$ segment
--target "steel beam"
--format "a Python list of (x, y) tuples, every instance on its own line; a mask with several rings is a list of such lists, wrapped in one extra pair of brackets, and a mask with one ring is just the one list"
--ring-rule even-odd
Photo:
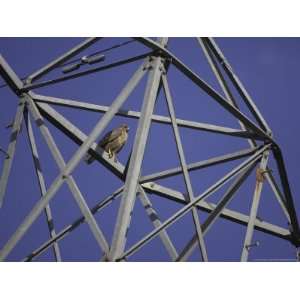
[(103, 71), (126, 64), (138, 61), (143, 59), (147, 57), (152, 54), (152, 52), (148, 52), (141, 55), (136, 56), (128, 59), (116, 61), (116, 62), (99, 67), (89, 69), (85, 71), (74, 73), (70, 75), (62, 76), (61, 77), (33, 84), (28, 84), (23, 86), (23, 87), (20, 92), (26, 92), (39, 88), (52, 85), (61, 82), (73, 79), (92, 74), (98, 72)]
[[(198, 41), (209, 64), (225, 96), (229, 102), (230, 103), (238, 109), (240, 109), (239, 108), (236, 101), (233, 96), (227, 84), (225, 79), (220, 70), (214, 58), (210, 49), (206, 43), (205, 39), (201, 38), (197, 38)], [(256, 146), (255, 140), (251, 139), (248, 139), (248, 142), (252, 148)], [(243, 123), (239, 120), (238, 121), (239, 123), (241, 128), (246, 132), (246, 128)]]
[(145, 72), (145, 64), (143, 63), (134, 74), (132, 77), (122, 90), (119, 95), (112, 104), (109, 111), (105, 113), (96, 125), (88, 137), (75, 153), (60, 173), (53, 182), (47, 191), (47, 193), (39, 200), (25, 219), (0, 252), (0, 260), (4, 260), (36, 219), (67, 178), (83, 157), (90, 147), (101, 134), (114, 116), (126, 100), (129, 95), (140, 81)]
[(55, 68), (69, 59), (73, 57), (96, 42), (102, 38), (88, 38), (82, 42), (54, 60), (49, 63), (45, 66), (38, 70), (32, 74), (26, 79), (26, 83), (28, 84), (48, 73)]
[(216, 101), (227, 111), (241, 121), (242, 121), (245, 126), (255, 132), (269, 142), (273, 141), (271, 137), (265, 132), (255, 124), (245, 115), (228, 102), (227, 100), (216, 91), (202, 79), (190, 69), (174, 55), (171, 52), (164, 48), (154, 41), (148, 38), (135, 38), (139, 41), (150, 48), (154, 50), (158, 50), (169, 59), (170, 59), (173, 65), (186, 76)]
[(130, 255), (131, 255), (144, 245), (150, 241), (159, 234), (160, 231), (167, 228), (180, 218), (182, 217), (191, 210), (193, 206), (197, 205), (197, 203), (204, 200), (219, 189), (221, 187), (229, 180), (237, 175), (243, 171), (251, 164), (258, 159), (259, 159), (263, 151), (264, 151), (270, 147), (270, 145), (266, 145), (263, 149), (259, 151), (254, 155), (246, 160), (224, 176), (200, 195), (196, 197), (194, 201), (192, 201), (187, 204), (168, 219), (159, 227), (148, 234), (142, 239), (131, 247), (117, 259), (120, 260)]
[[(257, 214), (259, 203), (263, 186), (263, 181), (262, 181), (257, 178), (256, 179), (255, 190), (254, 192), (252, 204), (247, 229), (243, 246), (242, 250), (241, 261), (247, 261), (248, 259), (249, 252), (253, 234), (254, 230), (254, 225)], [(263, 155), (261, 160), (260, 167), (258, 167), (262, 170), (266, 170), (268, 160), (269, 152), (270, 151), (265, 151)]]
[[(257, 147), (255, 148), (247, 149), (238, 151), (233, 153), (227, 154), (220, 156), (201, 161), (189, 164), (187, 166), (188, 171), (193, 171), (227, 162), (247, 157), (255, 153), (255, 151), (259, 150), (261, 147)], [(181, 167), (177, 167), (177, 168), (168, 169), (163, 171), (147, 175), (141, 177), (140, 182), (141, 183), (150, 182), (148, 181), (158, 180), (178, 175), (178, 174), (182, 173), (182, 171)]]
[[(27, 110), (26, 109), (24, 117), (27, 131), (27, 133), (29, 142), (35, 170), (37, 176), (40, 192), (42, 197), (46, 192), (46, 186), (42, 170), (41, 162), (40, 161), (34, 135), (32, 128), (32, 123), (31, 125), (30, 117)], [(51, 209), (49, 203), (45, 208), (45, 214), (49, 232), (51, 238), (55, 238), (56, 234)], [(56, 260), (57, 261), (61, 261), (61, 256), (59, 246), (57, 242), (56, 241), (53, 245), (53, 253)]]
[(290, 187), (283, 157), (281, 151), (281, 150), (276, 144), (272, 146), (272, 151), (276, 161), (278, 170), (280, 177), (281, 183), (286, 201), (286, 205), (288, 210), (291, 222), (292, 230), (293, 241), (295, 245), (295, 246), (299, 247), (300, 245), (300, 230), (296, 212)]
[[(237, 129), (205, 123), (198, 122), (185, 120), (181, 119), (176, 119), (177, 124), (181, 127), (209, 132), (226, 135), (243, 138), (249, 139), (250, 138), (260, 140), (264, 139), (254, 133), (244, 130)], [(110, 107), (89, 103), (73, 100), (41, 95), (32, 92), (31, 95), (34, 100), (39, 103), (44, 103), (73, 108), (89, 111), (105, 113)], [(136, 119), (140, 119), (140, 112), (128, 110), (121, 109), (116, 115)], [(171, 121), (169, 117), (154, 114), (151, 118), (153, 122), (161, 124), (171, 124)]]
[(265, 176), (275, 196), (285, 215), (290, 225), (291, 224), (291, 220), (288, 211), (285, 197), (284, 196), (281, 192), (279, 186), (278, 186), (274, 177), (272, 174), (270, 169), (268, 169), (268, 173), (267, 171), (264, 176)]
[[(44, 252), (55, 243), (61, 240), (85, 222), (85, 217), (81, 216), (74, 221), (69, 225), (64, 228), (52, 238), (45, 242), (39, 247), (24, 258), (23, 261), (31, 261), (35, 258), (40, 255)], [(123, 187), (121, 187), (114, 192), (109, 196), (104, 199), (98, 203), (92, 208), (91, 207), (91, 212), (93, 215), (99, 212), (116, 199), (118, 198), (123, 191)]]
[(23, 86), (23, 83), (12, 69), (8, 64), (1, 54), (0, 55), (0, 74), (5, 81), (15, 94), (20, 95), (20, 90)]
[[(188, 202), (193, 202), (195, 198), (194, 195), (187, 166), (183, 148), (180, 135), (176, 121), (176, 117), (172, 98), (167, 79), (166, 80), (166, 75), (162, 75), (162, 79), (164, 91), (168, 109), (172, 124), (173, 131), (175, 139), (176, 146), (180, 162), (186, 187), (187, 196)], [(199, 218), (196, 207), (192, 207), (192, 214), (196, 232), (197, 238), (199, 245), (202, 261), (208, 261), (208, 258), (204, 239)]]
[(232, 68), (220, 49), (217, 45), (213, 38), (205, 38), (210, 48), (216, 56), (219, 61), (223, 67), (223, 68), (229, 77), (232, 81), (232, 82), (237, 89), (240, 95), (260, 126), (269, 134), (271, 134), (271, 130), (267, 123), (260, 112), (252, 99), (241, 82), (238, 77), (234, 72)]
[[(153, 206), (148, 196), (145, 192), (143, 188), (140, 185), (138, 188), (138, 195), (142, 204), (143, 205), (150, 220), (153, 224), (155, 228), (159, 227), (161, 224), (161, 222), (157, 213), (153, 207)], [(178, 255), (178, 254), (175, 247), (172, 242), (166, 230), (162, 230), (159, 235), (160, 238), (168, 253), (172, 260), (175, 260)]]
[[(153, 182), (151, 183), (146, 183), (142, 185), (146, 192), (157, 195), (166, 199), (185, 205), (187, 204), (185, 196), (180, 192), (160, 185)], [(257, 230), (291, 242), (291, 236), (289, 230), (273, 224), (266, 222), (261, 219), (255, 219), (255, 229)], [(245, 226), (247, 226), (249, 220), (249, 216), (236, 211), (225, 208), (221, 214), (220, 217), (232, 222)], [(203, 212), (211, 213), (215, 208), (216, 204), (203, 200), (195, 206)]]
[[(205, 221), (202, 226), (203, 235), (204, 237), (211, 227), (222, 213), (227, 205), (229, 204), (235, 194), (241, 186), (249, 176), (254, 168), (258, 162), (254, 162), (246, 171), (239, 176), (227, 190), (225, 194), (224, 194), (222, 198), (209, 215)], [(186, 261), (194, 251), (197, 245), (197, 237), (195, 234), (190, 241), (186, 245), (181, 252), (176, 260), (177, 261)]]
[(9, 177), (12, 165), (14, 158), (17, 140), (20, 130), (23, 118), (23, 114), (24, 108), (25, 106), (23, 97), (21, 97), (17, 109), (16, 115), (13, 124), (11, 132), (10, 139), (7, 152), (7, 157), (5, 158), (1, 176), (0, 181), (0, 208), (2, 207)]
[[(127, 231), (130, 224), (131, 214), (135, 201), (142, 162), (151, 122), (151, 118), (160, 82), (162, 70), (162, 60), (159, 56), (152, 59), (150, 73), (148, 79), (139, 121), (134, 141), (132, 152), (126, 176), (124, 191), (122, 197), (121, 202), (113, 235), (112, 242), (108, 258), (111, 261), (115, 261), (123, 252), (125, 247)], [(161, 42), (166, 41), (163, 38)]]

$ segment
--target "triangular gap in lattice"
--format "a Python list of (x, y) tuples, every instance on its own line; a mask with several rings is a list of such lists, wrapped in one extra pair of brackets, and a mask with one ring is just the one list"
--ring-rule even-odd
[[(199, 44), (195, 38), (169, 38), (168, 46), (168, 50), (174, 54), (178, 58), (187, 66), (191, 69), (200, 77), (204, 80), (212, 87), (222, 95), (222, 90), (215, 76), (207, 62), (207, 60)], [(181, 51), (184, 49), (186, 51)]]
[[(251, 110), (249, 105), (247, 105), (242, 95), (237, 86), (234, 82), (233, 80), (225, 70), (225, 65), (222, 61), (222, 64), (216, 55), (209, 41), (208, 43), (206, 37), (203, 41), (206, 48), (208, 52), (211, 55), (212, 59), (215, 63), (217, 68), (221, 74), (222, 78), (223, 77), (232, 97), (233, 97), (234, 101), (241, 112), (245, 115), (254, 123), (258, 126), (259, 126), (258, 122), (254, 114)], [(234, 72), (235, 73), (231, 66), (232, 65), (228, 65), (230, 70)], [(245, 86), (244, 87), (244, 88), (247, 94), (248, 92)], [(223, 90), (221, 94), (225, 96)], [(242, 81), (239, 83), (243, 85)], [(226, 57), (223, 52), (224, 57), (227, 58)], [(231, 63), (229, 62), (227, 61), (227, 63)], [(255, 103), (254, 101), (254, 105), (256, 105)], [(237, 76), (236, 73), (235, 76)]]

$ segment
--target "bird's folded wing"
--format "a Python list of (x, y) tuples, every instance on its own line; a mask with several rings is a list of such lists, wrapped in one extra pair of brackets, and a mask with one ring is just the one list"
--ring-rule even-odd
[(106, 144), (111, 142), (117, 138), (122, 134), (122, 132), (120, 128), (116, 128), (118, 129), (115, 129), (109, 132), (99, 141), (98, 145), (101, 146), (101, 147), (106, 145)]

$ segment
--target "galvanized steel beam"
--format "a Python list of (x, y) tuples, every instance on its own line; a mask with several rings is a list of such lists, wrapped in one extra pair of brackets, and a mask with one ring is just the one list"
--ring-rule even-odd
[(286, 200), (275, 180), (274, 176), (272, 174), (270, 169), (267, 170), (269, 171), (265, 173), (265, 176), (275, 196), (285, 215), (290, 225), (291, 223), (291, 221), (290, 216), (288, 212), (286, 201)]
[[(261, 147), (255, 147), (257, 148), (252, 148), (239, 151), (212, 158), (205, 160), (189, 164), (187, 166), (188, 171), (193, 171), (224, 163), (235, 160), (250, 156), (251, 155), (255, 153), (255, 151), (259, 150)], [(147, 175), (142, 176), (139, 183), (143, 183), (155, 180), (158, 180), (170, 177), (175, 176), (182, 173), (182, 171), (181, 167), (177, 167), (177, 168), (168, 169), (163, 171)]]
[[(24, 117), (27, 131), (27, 133), (29, 142), (34, 166), (38, 181), (38, 183), (41, 195), (42, 197), (46, 192), (46, 186), (45, 181), (42, 170), (42, 165), (39, 157), (34, 135), (32, 128), (32, 123), (31, 125), (30, 117), (27, 110), (26, 109)], [(51, 209), (49, 203), (45, 208), (45, 214), (50, 235), (51, 238), (55, 238), (56, 234)], [(57, 261), (61, 261), (61, 255), (58, 243), (56, 241), (53, 245), (53, 253), (56, 260)]]
[[(217, 125), (186, 120), (180, 119), (176, 119), (178, 126), (185, 128), (193, 129), (198, 130), (220, 134), (249, 139), (250, 138), (260, 140), (264, 139), (252, 132)], [(105, 113), (109, 108), (109, 106), (105, 106), (73, 100), (41, 95), (32, 92), (31, 95), (34, 100), (39, 103), (44, 103), (67, 107), (75, 108), (89, 111), (100, 112)], [(136, 119), (140, 119), (140, 112), (122, 109), (115, 115)], [(152, 114), (151, 120), (156, 123), (163, 124), (171, 124), (171, 121), (169, 117), (158, 115)]]
[[(150, 220), (153, 224), (155, 228), (160, 227), (161, 223), (160, 219), (151, 202), (148, 196), (145, 192), (143, 188), (140, 185), (138, 188), (138, 195), (142, 204), (143, 205)], [(175, 247), (172, 242), (166, 230), (162, 230), (159, 235), (160, 238), (163, 244), (172, 260), (175, 260), (178, 255), (178, 254)]]
[[(113, 235), (110, 251), (108, 257), (109, 260), (114, 261), (122, 254), (125, 248), (127, 232), (130, 224), (132, 210), (135, 202), (138, 184), (144, 152), (148, 136), (152, 115), (161, 77), (163, 63), (161, 57), (157, 56), (151, 62), (151, 68), (149, 72), (150, 73), (148, 79), (139, 121), (134, 141), (133, 147), (126, 177), (124, 191), (122, 197), (121, 202)], [(161, 43), (165, 43), (166, 39), (161, 39)]]
[(6, 151), (7, 155), (4, 161), (2, 172), (0, 179), (0, 208), (2, 207), (4, 200), (6, 190), (9, 177), (12, 165), (14, 158), (16, 147), (17, 139), (20, 132), (22, 122), (23, 118), (23, 114), (24, 108), (25, 106), (23, 97), (21, 97), (18, 105), (16, 115), (13, 123), (9, 141), (8, 150)]
[(292, 231), (293, 241), (296, 247), (300, 247), (300, 230), (296, 212), (294, 204), (293, 198), (290, 187), (288, 177), (286, 170), (284, 161), (281, 150), (276, 143), (272, 148), (272, 151), (276, 161), (278, 170), (280, 177), (281, 183), (286, 201), (286, 206), (290, 216)]
[(23, 86), (23, 83), (13, 70), (8, 64), (1, 54), (0, 55), (0, 74), (5, 81), (12, 90), (16, 95), (20, 95), (20, 90)]
[[(163, 87), (167, 104), (168, 109), (172, 124), (173, 131), (177, 150), (186, 187), (187, 197), (188, 202), (193, 202), (195, 198), (194, 195), (187, 166), (183, 148), (180, 135), (176, 121), (176, 117), (171, 94), (166, 76), (167, 75), (162, 75)], [(196, 207), (192, 207), (192, 215), (195, 227), (197, 238), (199, 245), (202, 261), (208, 261), (208, 259), (205, 242), (204, 240), (200, 222)]]
[[(252, 240), (252, 238), (254, 230), (254, 225), (257, 214), (260, 199), (263, 186), (263, 180), (258, 178), (258, 176), (256, 176), (256, 180), (255, 187), (251, 209), (249, 217), (249, 221), (247, 227), (247, 229), (243, 246), (241, 258), (241, 261), (246, 261), (248, 260), (249, 250), (252, 248), (250, 247)], [(260, 164), (259, 170), (264, 171), (265, 171), (267, 166), (269, 154), (269, 151), (265, 151), (263, 154)]]

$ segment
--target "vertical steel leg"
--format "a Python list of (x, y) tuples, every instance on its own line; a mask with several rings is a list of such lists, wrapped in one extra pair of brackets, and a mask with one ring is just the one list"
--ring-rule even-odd
[(6, 190), (7, 185), (14, 157), (16, 146), (18, 135), (20, 131), (21, 125), (23, 118), (24, 105), (25, 101), (21, 96), (13, 124), (12, 131), (10, 136), (10, 140), (7, 152), (7, 156), (4, 162), (2, 173), (0, 180), (0, 208), (2, 207)]
[[(148, 136), (152, 115), (161, 77), (162, 69), (162, 57), (157, 57), (153, 59), (144, 97), (143, 104), (137, 130), (136, 133), (134, 143), (126, 177), (124, 190), (121, 201), (113, 236), (110, 252), (107, 260), (113, 261), (117, 260), (124, 251), (126, 242), (126, 236), (131, 218), (131, 214), (136, 197), (136, 195), (142, 162), (145, 148)], [(164, 43), (167, 39), (162, 39)]]
[[(46, 192), (46, 187), (44, 178), (39, 157), (34, 135), (31, 124), (30, 117), (27, 110), (25, 112), (24, 111), (25, 115), (24, 117), (27, 130), (28, 137), (31, 149), (32, 156), (35, 169), (39, 185), (41, 196), (43, 196)], [(51, 238), (55, 238), (56, 234), (54, 227), (54, 223), (53, 221), (51, 209), (49, 203), (45, 208), (45, 213), (49, 231), (50, 235)], [(57, 242), (56, 241), (53, 245), (53, 250), (56, 261), (61, 261), (61, 256), (59, 247)]]
[[(256, 178), (256, 183), (251, 210), (250, 213), (249, 220), (246, 233), (241, 257), (241, 261), (247, 261), (248, 259), (249, 251), (251, 243), (254, 230), (255, 221), (257, 214), (259, 203), (263, 185), (263, 181)], [(260, 167), (260, 169), (265, 170), (267, 166), (269, 151), (265, 151), (261, 160)]]
[[(164, 74), (162, 77), (163, 86), (164, 90), (170, 117), (171, 119), (174, 135), (181, 166), (183, 173), (185, 183), (189, 202), (191, 202), (195, 199), (192, 188), (185, 157), (183, 148), (178, 128), (176, 121), (176, 117), (171, 95), (166, 77)], [(200, 223), (199, 218), (196, 207), (192, 207), (192, 214), (195, 227), (198, 238), (199, 247), (201, 251), (202, 260), (208, 261), (207, 252)]]
[[(155, 228), (159, 227), (162, 224), (156, 212), (152, 206), (152, 204), (146, 193), (143, 188), (139, 185), (139, 197), (141, 201), (141, 202), (145, 209), (147, 214), (149, 217)], [(162, 230), (159, 235), (166, 249), (170, 256), (173, 261), (177, 258), (178, 255), (176, 249), (173, 244), (166, 230)]]

